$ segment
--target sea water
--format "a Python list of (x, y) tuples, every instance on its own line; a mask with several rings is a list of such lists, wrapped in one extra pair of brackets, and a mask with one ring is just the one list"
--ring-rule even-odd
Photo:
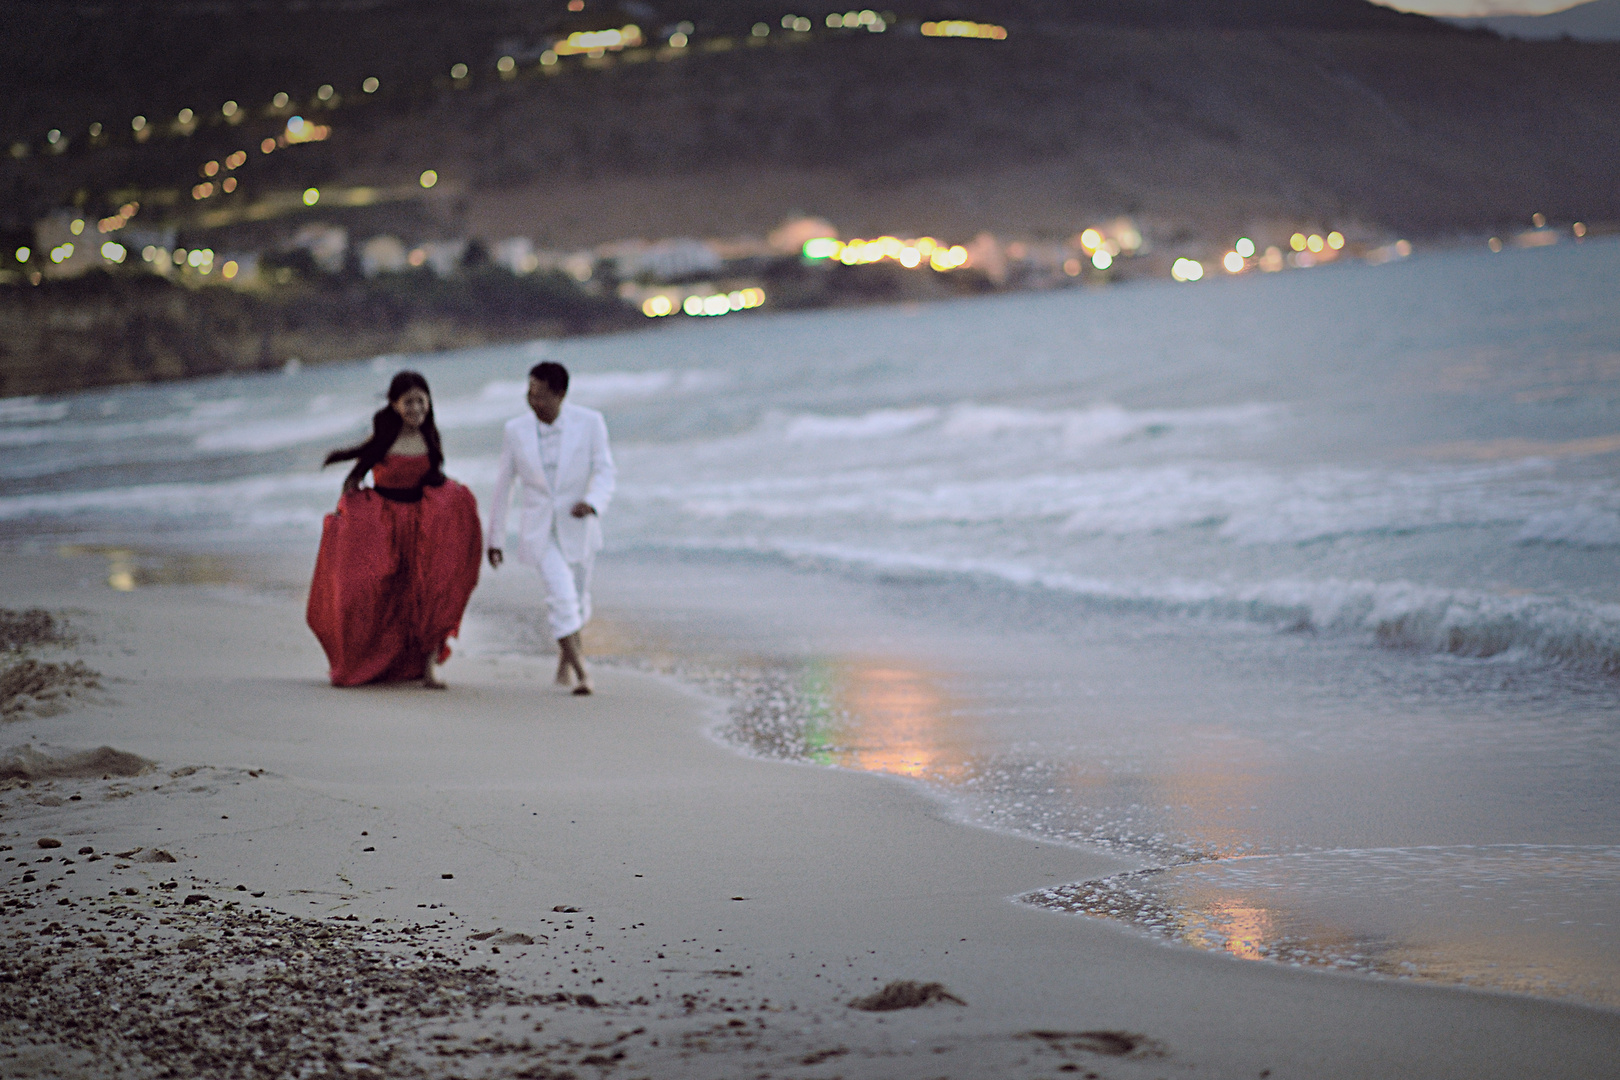
[[(0, 403), (0, 540), (112, 551), (114, 587), (139, 587), (142, 550), (268, 550), (308, 561), (341, 477), (316, 468), (325, 449), (360, 438), (392, 371), (414, 366), (430, 379), (451, 473), (488, 500), (503, 420), (522, 411), (525, 369), (553, 357), (576, 373), (570, 397), (607, 414), (620, 474), (598, 578), (596, 648), (701, 678), (746, 671), (730, 735), (750, 750), (908, 776), (973, 823), (1117, 852), (1121, 873), (1023, 895), (1057, 917), (1097, 916), (1163, 940), (1239, 957), (1523, 992), (1620, 1008), (1620, 283), (1620, 243), (1607, 240), (1496, 254), (1458, 252), (1182, 285), (1166, 282), (856, 310), (689, 319), (637, 333)], [(481, 642), (542, 640), (542, 620), (480, 595)]]

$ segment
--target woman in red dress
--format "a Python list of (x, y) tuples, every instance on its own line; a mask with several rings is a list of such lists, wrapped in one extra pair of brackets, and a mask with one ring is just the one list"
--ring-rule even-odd
[[(374, 415), (372, 436), (362, 444), (330, 453), (324, 464), (354, 459), (336, 512), (326, 516), (307, 608), (307, 621), (326, 651), (334, 686), (420, 679), (425, 687), (443, 688), (437, 669), (450, 655), (447, 639), (458, 635), (462, 615), (478, 579), (483, 540), (476, 502), (468, 488), (442, 475), (443, 456), (427, 383), (419, 373), (404, 370), (394, 377), (388, 391), (388, 405)], [(370, 488), (360, 486), (369, 471), (373, 482)]]

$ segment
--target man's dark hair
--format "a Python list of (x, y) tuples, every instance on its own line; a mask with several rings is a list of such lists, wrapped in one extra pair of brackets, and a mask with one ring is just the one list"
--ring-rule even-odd
[(534, 366), (529, 372), (529, 377), (545, 384), (552, 393), (560, 397), (566, 394), (569, 384), (569, 373), (560, 363), (545, 361)]

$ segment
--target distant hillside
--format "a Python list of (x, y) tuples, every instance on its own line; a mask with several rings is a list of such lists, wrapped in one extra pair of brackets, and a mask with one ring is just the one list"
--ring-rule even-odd
[[(296, 4), (250, 0), (81, 7), (44, 0), (0, 0), (0, 123), (18, 150), (0, 159), (0, 226), (23, 238), (36, 218), (70, 200), (99, 216), (137, 197), (143, 225), (167, 220), (193, 243), (217, 208), (255, 204), (320, 185), (410, 192), (423, 168), (439, 172), (440, 186), (407, 202), (348, 210), (330, 204), (240, 226), (254, 246), (299, 221), (344, 223), (353, 234), (528, 236), (543, 246), (580, 246), (626, 236), (762, 234), (791, 212), (820, 214), (855, 235), (902, 231), (965, 238), (984, 228), (1005, 235), (1066, 236), (1098, 217), (1128, 212), (1151, 220), (1160, 236), (1221, 235), (1255, 221), (1313, 221), (1421, 234), (1506, 225), (1537, 211), (1559, 218), (1620, 219), (1613, 147), (1620, 142), (1620, 46), (1506, 41), (1356, 0), (1001, 0), (932, 0), (885, 13), (886, 33), (826, 29), (827, 3), (798, 5), (812, 31), (781, 30), (782, 0), (631, 0), (569, 13), (563, 0), (317, 0)], [(247, 161), (234, 194), (195, 206), (188, 195), (201, 166), (278, 134), (293, 109), (331, 128), (329, 140)], [(635, 21), (659, 47), (541, 66), (538, 57), (561, 34)], [(919, 17), (975, 16), (990, 7), (1008, 30), (1005, 41), (921, 37)], [(139, 142), (129, 128), (132, 114), (150, 117), (155, 136)], [(244, 104), (228, 124), (218, 109), (227, 98)], [(276, 91), (292, 95), (281, 111), (267, 106)], [(174, 118), (182, 107), (196, 114), (182, 131)], [(359, 89), (367, 76), (381, 80), (375, 96)], [(495, 64), (505, 54), (516, 61), (503, 78)]]
[(1506, 36), (1528, 40), (1544, 40), (1565, 37), (1585, 41), (1620, 41), (1620, 0), (1590, 0), (1584, 3), (1559, 11), (1537, 16), (1509, 15), (1451, 19), (1447, 21), (1464, 28), (1485, 28)]

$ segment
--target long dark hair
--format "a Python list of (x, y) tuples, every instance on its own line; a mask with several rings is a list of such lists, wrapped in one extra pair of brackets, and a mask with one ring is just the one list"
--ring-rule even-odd
[(374, 413), (372, 435), (365, 441), (353, 446), (331, 451), (324, 460), (322, 468), (347, 459), (357, 461), (345, 482), (357, 482), (384, 458), (403, 428), (404, 420), (391, 406), (410, 391), (418, 388), (429, 396), (430, 405), (426, 417), (420, 427), (420, 432), (428, 448), (429, 470), (423, 480), (425, 486), (438, 486), (444, 482), (442, 445), (435, 421), (430, 390), (424, 377), (419, 372), (404, 370), (396, 374), (391, 381), (387, 393), (388, 405)]

